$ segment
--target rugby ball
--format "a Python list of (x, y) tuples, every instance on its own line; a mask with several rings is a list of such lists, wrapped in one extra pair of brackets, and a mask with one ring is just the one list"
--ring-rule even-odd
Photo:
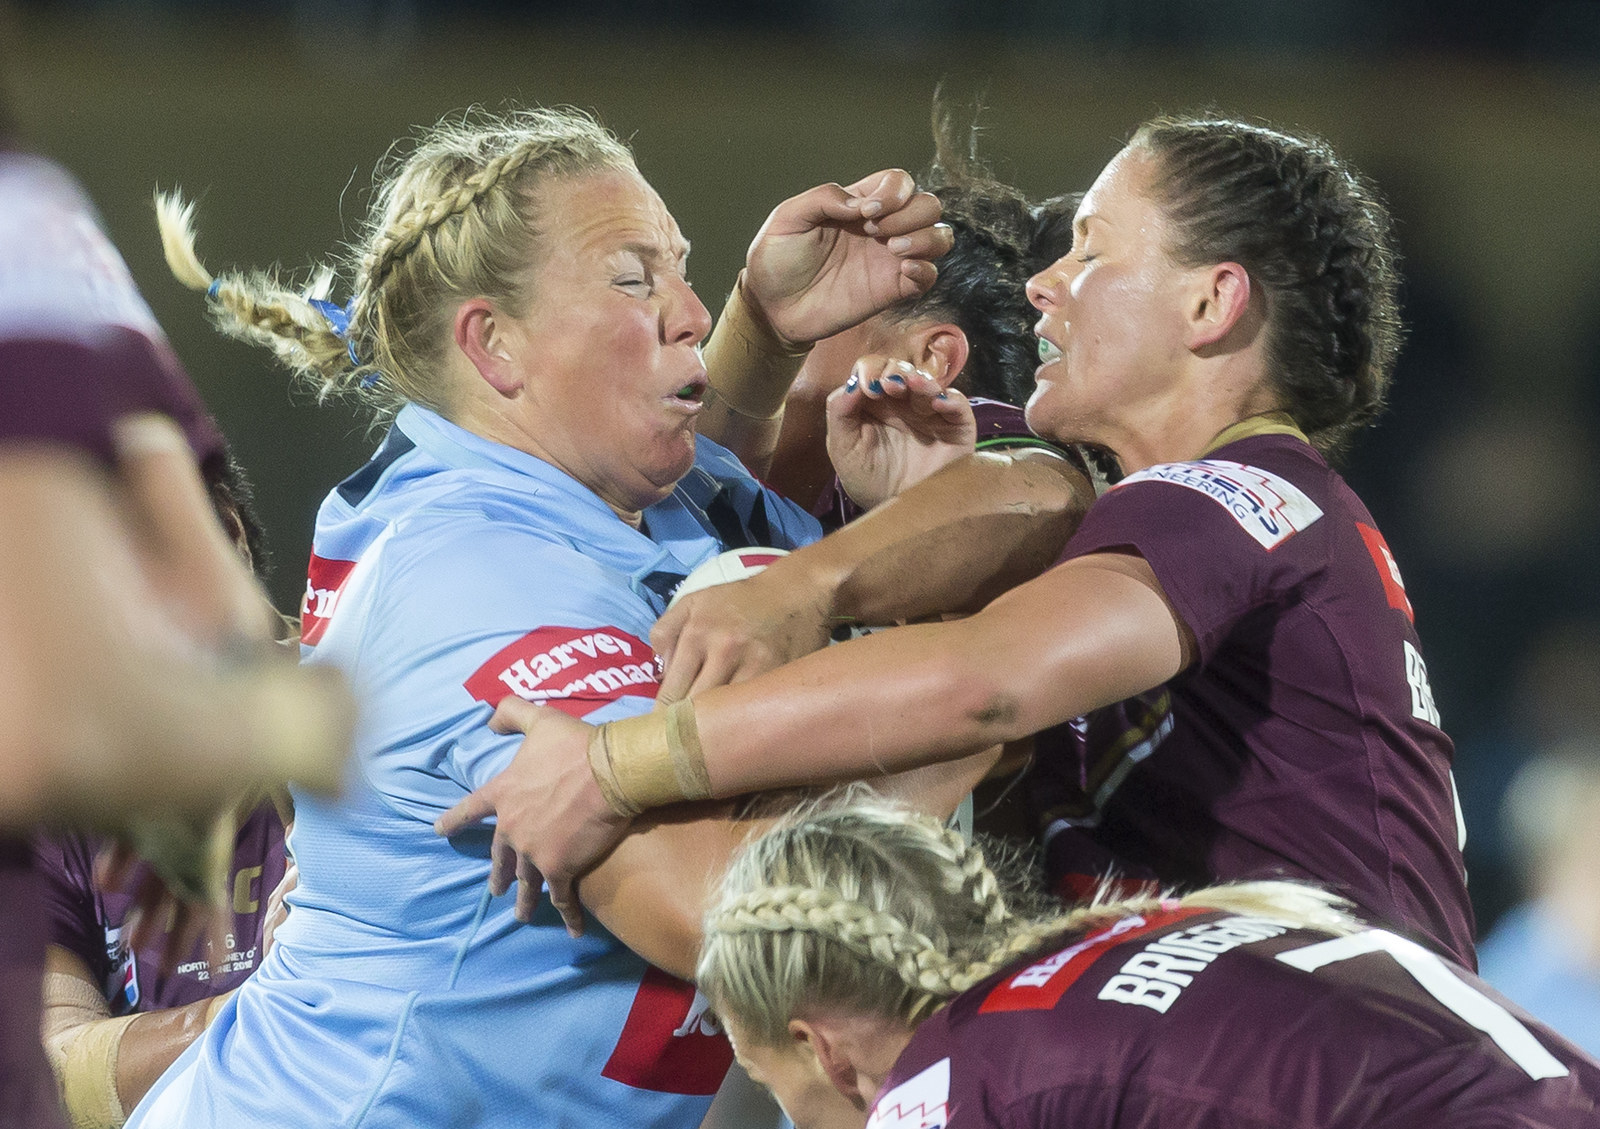
[(684, 596), (702, 589), (747, 578), (760, 572), (777, 559), (788, 554), (787, 550), (767, 547), (752, 547), (724, 552), (704, 562), (692, 570), (674, 591), (667, 607), (673, 606)]

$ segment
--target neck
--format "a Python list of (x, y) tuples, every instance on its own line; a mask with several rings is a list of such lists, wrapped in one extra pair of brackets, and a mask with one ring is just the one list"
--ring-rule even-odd
[(1125, 474), (1160, 464), (1198, 459), (1218, 445), (1218, 439), (1248, 421), (1274, 417), (1298, 433), (1287, 416), (1283, 416), (1277, 398), (1262, 384), (1256, 384), (1246, 394), (1219, 399), (1192, 395), (1181, 389), (1175, 395), (1128, 420), (1122, 434), (1106, 444), (1114, 451)]
[(571, 460), (564, 459), (552, 445), (523, 426), (517, 417), (501, 410), (498, 400), (464, 399), (461, 403), (453, 405), (448, 413), (440, 413), (461, 428), (481, 437), (533, 456), (565, 473), (595, 493), (620, 520), (636, 529), (642, 526), (642, 507), (610, 497), (591, 482)]

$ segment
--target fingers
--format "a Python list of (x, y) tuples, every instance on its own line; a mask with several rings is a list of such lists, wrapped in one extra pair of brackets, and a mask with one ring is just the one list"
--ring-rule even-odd
[(520, 857), (517, 864), (517, 874), (518, 890), (515, 911), (516, 918), (523, 922), (531, 922), (542, 890), (543, 879), (540, 873), (526, 857)]
[[(904, 207), (916, 195), (915, 180), (907, 171), (895, 168), (873, 173), (841, 190), (859, 202), (858, 209), (865, 220), (891, 214)], [(934, 220), (938, 218), (937, 202), (935, 198)]]
[(487, 786), (471, 793), (442, 815), (436, 819), (433, 826), (436, 834), (445, 837), (453, 836), (465, 828), (486, 818), (496, 814), (496, 806)]
[(930, 412), (934, 411), (934, 403), (961, 395), (946, 389), (936, 378), (906, 361), (878, 354), (867, 354), (857, 361), (841, 390), (829, 397), (829, 416), (835, 411), (835, 396), (841, 413), (857, 409), (863, 400), (905, 400)]
[(548, 885), (551, 902), (562, 918), (564, 924), (572, 937), (578, 937), (582, 935), (584, 927), (584, 918), (581, 905), (577, 897), (575, 880), (550, 881)]
[[(783, 203), (768, 222), (774, 233), (813, 228), (827, 224), (860, 225), (863, 233), (888, 240), (923, 232), (938, 223), (942, 206), (933, 194), (916, 190), (914, 179), (903, 169), (877, 171), (847, 187), (832, 183), (817, 186)], [(947, 231), (924, 245), (934, 258), (948, 250), (954, 239)], [(906, 257), (920, 257), (919, 251)]]
[(519, 864), (519, 852), (504, 834), (503, 829), (497, 828), (491, 847), (491, 870), (489, 878), (490, 893), (497, 898), (506, 893), (515, 877)]
[(543, 707), (514, 695), (507, 695), (498, 705), (488, 724), (493, 732), (503, 735), (519, 732), (525, 734), (538, 724)]

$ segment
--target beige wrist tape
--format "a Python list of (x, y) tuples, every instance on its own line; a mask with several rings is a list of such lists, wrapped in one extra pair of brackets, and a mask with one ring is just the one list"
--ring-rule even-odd
[(791, 386), (811, 347), (794, 347), (780, 340), (751, 310), (743, 295), (743, 273), (733, 290), (710, 338), (706, 342), (702, 351), (711, 392), (733, 412), (751, 419), (771, 419), (780, 415)]
[(609, 807), (618, 815), (632, 817), (648, 809), (681, 801), (707, 799), (712, 794), (691, 700), (685, 699), (669, 706), (663, 711), (605, 723), (592, 736), (588, 751), (591, 769)]
[(44, 994), (49, 1002), (43, 1032), (46, 1055), (55, 1073), (65, 1107), (74, 1129), (118, 1129), (126, 1118), (115, 1080), (121, 1040), (136, 1016), (108, 1017), (105, 999), (78, 977), (56, 972), (45, 973)]

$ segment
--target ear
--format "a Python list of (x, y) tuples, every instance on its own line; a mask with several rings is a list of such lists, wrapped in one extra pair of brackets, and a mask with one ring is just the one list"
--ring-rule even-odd
[(472, 364), (486, 383), (502, 396), (511, 397), (521, 390), (521, 378), (514, 371), (506, 333), (498, 320), (498, 311), (486, 298), (474, 298), (463, 302), (456, 312), (453, 323), (454, 338), (456, 345)]
[(951, 323), (936, 323), (917, 330), (912, 343), (912, 362), (921, 370), (930, 374), (943, 387), (948, 388), (954, 384), (965, 367), (970, 351), (968, 339), (959, 327)]
[(856, 1108), (864, 1111), (876, 1094), (863, 1093), (863, 1079), (841, 1042), (835, 1039), (825, 1024), (819, 1024), (802, 1019), (791, 1019), (787, 1027), (797, 1050), (813, 1061), (817, 1070)]
[(1186, 345), (1195, 352), (1214, 345), (1226, 338), (1244, 315), (1250, 303), (1251, 281), (1247, 271), (1239, 263), (1225, 262), (1211, 267), (1200, 276), (1194, 298), (1189, 310)]

